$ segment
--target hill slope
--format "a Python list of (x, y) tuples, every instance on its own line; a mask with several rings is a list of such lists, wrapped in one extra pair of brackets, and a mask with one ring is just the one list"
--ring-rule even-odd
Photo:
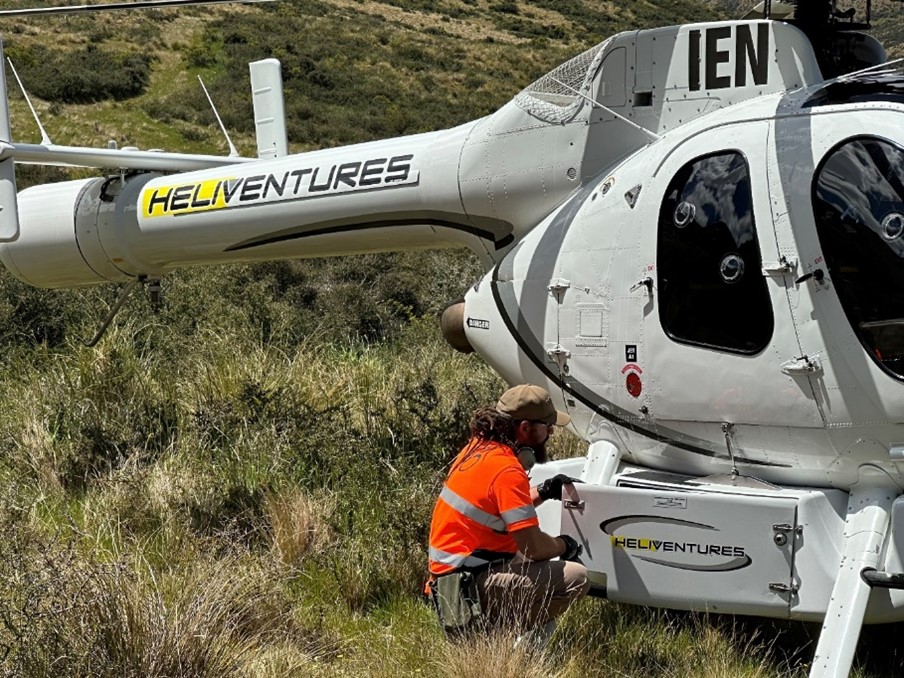
[[(211, 144), (225, 148), (195, 76), (203, 76), (230, 130), (239, 132), (244, 150), (253, 150), (247, 61), (274, 56), (283, 62), (291, 141), (296, 151), (452, 126), (493, 111), (525, 85), (560, 62), (622, 29), (713, 18), (719, 14), (689, 0), (657, 4), (643, 1), (624, 5), (576, 0), (567, 3), (470, 0), (367, 2), (352, 0), (285, 0), (267, 5), (144, 11), (10, 20), (4, 31), (7, 47), (26, 84), (47, 101), (38, 106), (47, 129), (58, 142), (104, 144), (109, 137), (128, 145), (211, 151)], [(104, 89), (104, 79), (118, 77), (117, 68), (99, 69), (85, 57), (91, 53), (117, 56), (125, 53), (149, 63), (147, 78), (119, 97), (96, 96), (91, 106), (79, 105), (77, 93), (85, 89), (83, 100)], [(16, 108), (15, 136), (34, 135), (35, 130), (24, 107)], [(94, 88), (80, 85), (91, 75)], [(5, 0), (0, 8), (22, 4)]]

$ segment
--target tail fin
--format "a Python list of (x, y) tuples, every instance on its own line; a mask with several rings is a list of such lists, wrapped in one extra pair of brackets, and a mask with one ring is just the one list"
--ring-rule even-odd
[(286, 156), (288, 152), (287, 136), (280, 62), (276, 59), (267, 59), (249, 63), (250, 70), (255, 124), (257, 140), (258, 158), (269, 159)]
[[(19, 225), (14, 161), (12, 157), (8, 157), (0, 161), (0, 242), (8, 242), (18, 239)], [(0, 144), (11, 142), (11, 130), (5, 68), (6, 63), (3, 49), (2, 40), (0, 40)]]

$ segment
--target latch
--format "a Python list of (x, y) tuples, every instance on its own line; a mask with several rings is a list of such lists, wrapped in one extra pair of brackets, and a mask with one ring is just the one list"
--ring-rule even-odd
[(567, 510), (572, 510), (583, 511), (585, 507), (585, 502), (580, 500), (563, 499), (562, 504), (563, 508)]
[(770, 590), (777, 593), (788, 594), (795, 594), (799, 591), (799, 587), (797, 584), (793, 584), (789, 585), (781, 582), (776, 582), (774, 583), (770, 583), (768, 586)]
[(817, 284), (821, 284), (825, 277), (825, 273), (822, 269), (818, 268), (807, 273), (795, 280), (795, 284), (800, 284), (812, 278), (816, 281)]
[(641, 287), (645, 287), (648, 295), (652, 297), (653, 284), (653, 280), (651, 277), (647, 276), (633, 285), (629, 291), (633, 292)]
[(799, 525), (795, 527), (787, 523), (773, 524), (774, 535), (773, 538), (774, 543), (778, 546), (783, 546), (787, 544), (789, 536), (792, 532), (797, 538), (801, 535), (803, 530), (803, 526)]
[(783, 276), (792, 273), (797, 267), (797, 260), (788, 260), (785, 256), (781, 256), (777, 262), (762, 262), (762, 271), (764, 275), (771, 276)]
[(785, 374), (790, 376), (811, 375), (821, 370), (821, 365), (817, 357), (803, 356), (787, 361), (781, 365), (781, 371)]

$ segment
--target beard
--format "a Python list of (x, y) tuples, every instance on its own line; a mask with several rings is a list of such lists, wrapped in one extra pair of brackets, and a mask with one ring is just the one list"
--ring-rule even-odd
[(538, 445), (533, 445), (532, 448), (534, 452), (536, 460), (536, 463), (541, 464), (547, 463), (549, 460), (549, 456), (548, 452), (546, 448), (546, 440), (544, 442)]

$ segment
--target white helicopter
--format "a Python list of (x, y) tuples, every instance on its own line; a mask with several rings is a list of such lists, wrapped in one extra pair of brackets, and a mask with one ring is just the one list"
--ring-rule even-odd
[[(468, 246), (485, 260), (489, 272), (443, 314), (445, 337), (458, 350), (475, 351), (509, 382), (544, 384), (589, 447), (586, 456), (533, 467), (534, 481), (562, 472), (580, 478), (560, 505), (541, 508), (544, 530), (569, 533), (581, 542), (596, 592), (618, 602), (824, 622), (810, 676), (847, 676), (862, 624), (904, 620), (904, 305), (897, 293), (904, 278), (904, 72), (868, 34), (870, 3), (862, 20), (832, 2), (809, 0), (780, 4), (766, 1), (744, 19), (620, 33), (533, 82), (497, 113), (454, 129), (297, 155), (288, 155), (278, 62), (251, 64), (259, 159), (67, 147), (12, 142), (7, 109), (0, 110), (0, 259), (21, 281), (52, 288), (156, 280), (181, 266), (445, 246)], [(107, 168), (108, 175), (15, 191), (14, 162), (59, 163)]]

